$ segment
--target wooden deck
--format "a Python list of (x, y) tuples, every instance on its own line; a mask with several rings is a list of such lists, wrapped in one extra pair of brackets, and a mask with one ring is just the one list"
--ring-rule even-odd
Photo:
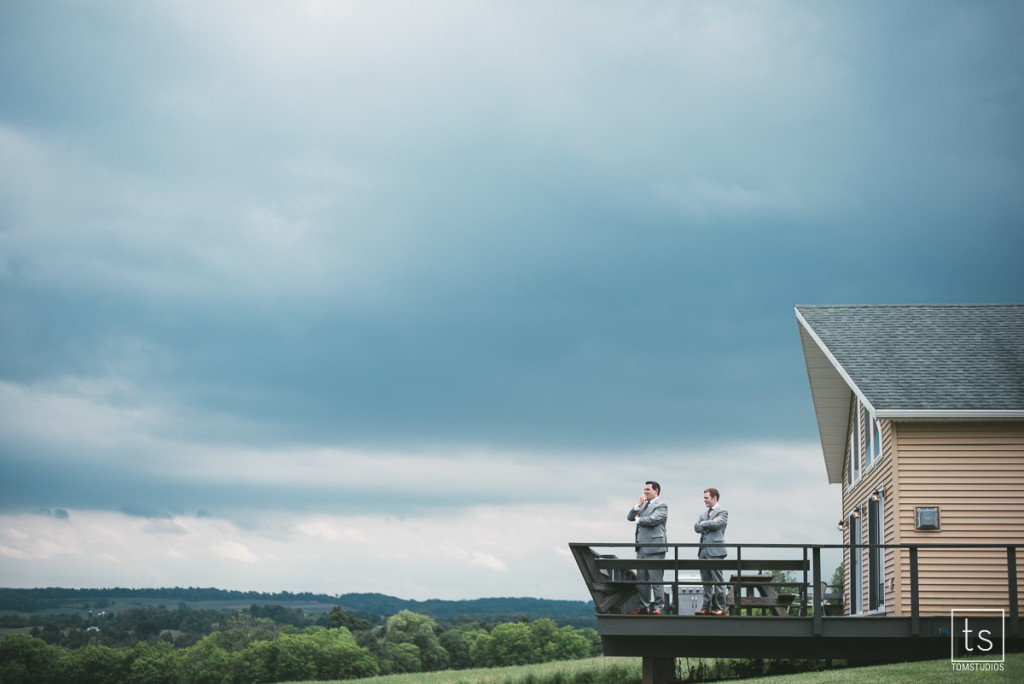
[[(722, 560), (695, 559), (697, 544), (669, 544), (670, 553), (662, 560), (642, 560), (616, 557), (610, 550), (632, 554), (635, 544), (569, 544), (596, 606), (598, 631), (605, 656), (643, 657), (645, 684), (671, 682), (675, 657), (754, 657), (883, 660), (941, 659), (952, 656), (954, 624), (951, 615), (921, 615), (918, 605), (919, 579), (913, 571), (909, 580), (912, 612), (906, 616), (833, 616), (837, 605), (825, 603), (836, 596), (827, 594), (821, 578), (821, 550), (842, 546), (812, 545), (728, 545), (734, 557)], [(665, 585), (676, 598), (680, 586), (701, 583), (680, 575), (709, 567), (730, 573), (730, 616), (681, 615), (669, 605), (668, 615), (631, 615), (627, 612), (636, 606), (636, 568), (659, 568), (665, 571)], [(1019, 544), (978, 544), (974, 545), (897, 545), (908, 550), (915, 570), (917, 554), (928, 547), (963, 548), (966, 553), (978, 548), (1005, 548), (1007, 552), (1007, 604), (1004, 611), (970, 616), (970, 627), (978, 634), (986, 630), (1007, 653), (1024, 650), (1020, 621), (1020, 599), (1017, 586), (1016, 558)], [(766, 571), (798, 572), (798, 592), (781, 598)], [(788, 550), (793, 557), (787, 560), (754, 558), (761, 549)], [(769, 608), (772, 614), (759, 616), (740, 614), (755, 608)], [(790, 612), (790, 604), (800, 608)]]
[[(742, 616), (719, 617), (606, 615), (598, 617), (598, 631), (601, 637), (604, 655), (665, 658), (688, 657), (742, 657), (874, 659), (885, 660), (941, 659), (950, 655), (950, 617), (922, 617), (915, 630), (912, 618), (880, 617), (824, 617), (819, 628), (812, 617)], [(994, 634), (999, 633), (999, 618), (985, 618), (971, 624), (978, 629), (987, 629)], [(1017, 649), (1023, 645), (1018, 638)]]

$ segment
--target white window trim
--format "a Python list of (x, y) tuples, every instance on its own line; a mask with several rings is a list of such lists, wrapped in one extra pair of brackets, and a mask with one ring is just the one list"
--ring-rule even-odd
[[(864, 598), (863, 593), (863, 561), (864, 549), (854, 550), (853, 546), (857, 544), (863, 544), (863, 515), (859, 518), (854, 518), (852, 512), (846, 517), (850, 522), (850, 559), (849, 568), (850, 580), (849, 584), (850, 598), (850, 616), (863, 615)], [(859, 533), (857, 539), (853, 536), (855, 531)], [(856, 585), (856, 593), (853, 592)]]
[(882, 434), (880, 421), (876, 415), (870, 414), (871, 424), (872, 445), (873, 455), (873, 463), (878, 462), (882, 457)]
[(858, 397), (854, 396), (854, 419), (851, 424), (850, 431), (850, 457), (849, 468), (848, 489), (851, 489), (857, 485), (861, 479), (863, 475), (861, 452), (861, 403)]
[(869, 407), (863, 406), (867, 424), (864, 429), (866, 433), (865, 464), (864, 471), (865, 475), (882, 457), (881, 430), (881, 426), (879, 421)]
[(856, 457), (855, 444), (852, 429), (849, 438), (849, 444), (847, 464), (847, 479), (846, 477), (847, 490), (851, 490), (859, 480), (859, 473), (855, 478), (854, 460)]
[(865, 406), (861, 405), (861, 411), (859, 415), (864, 423), (862, 426), (864, 437), (864, 472), (865, 474), (870, 470), (874, 463), (873, 454), (874, 444), (874, 434), (871, 415)]
[[(879, 560), (881, 576), (881, 586), (880, 605), (874, 609), (868, 609), (865, 614), (870, 615), (886, 614), (885, 591), (886, 582), (885, 579), (885, 555), (884, 550), (880, 550), (881, 555)], [(884, 513), (884, 492), (881, 492), (878, 500), (879, 535), (880, 543), (884, 543), (885, 524)], [(870, 557), (868, 554), (868, 606), (870, 606), (870, 588), (875, 579), (871, 576)], [(869, 525), (868, 534), (870, 543), (870, 532), (871, 518), (870, 514), (871, 506), (870, 497), (863, 503), (863, 509), (869, 512)], [(871, 549), (864, 549), (869, 554)]]
[(854, 397), (855, 415), (856, 419), (851, 422), (849, 440), (849, 456), (847, 478), (846, 482), (847, 490), (852, 490), (875, 465), (882, 458), (881, 425), (871, 406), (862, 400), (855, 393)]

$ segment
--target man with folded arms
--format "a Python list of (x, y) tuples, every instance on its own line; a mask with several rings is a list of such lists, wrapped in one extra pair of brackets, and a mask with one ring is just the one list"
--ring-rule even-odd
[[(660, 500), (660, 485), (654, 481), (647, 481), (638, 503), (627, 515), (627, 520), (636, 522), (636, 530), (635, 539), (638, 544), (647, 543), (666, 544), (666, 525), (668, 510), (668, 505)], [(661, 615), (664, 607), (663, 569), (655, 569), (639, 568), (637, 574), (638, 583), (637, 588), (640, 607), (629, 614), (644, 614)], [(668, 548), (664, 546), (636, 546), (637, 560), (665, 559)]]
[[(695, 532), (701, 535), (698, 559), (723, 559), (727, 554), (725, 546), (704, 546), (710, 544), (725, 544), (725, 531), (728, 521), (728, 512), (719, 506), (719, 491), (714, 488), (709, 488), (704, 491), (704, 501), (705, 509), (700, 515), (694, 527)], [(700, 573), (703, 586), (703, 607), (695, 615), (725, 615), (725, 602), (726, 588), (723, 582), (723, 571), (719, 569), (702, 569)]]

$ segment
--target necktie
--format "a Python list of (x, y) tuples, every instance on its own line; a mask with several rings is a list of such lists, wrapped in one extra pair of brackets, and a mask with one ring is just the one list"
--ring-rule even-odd
[(712, 511), (713, 510), (712, 507), (709, 507), (708, 510), (707, 519), (709, 520), (711, 519)]
[(641, 513), (645, 511), (646, 511), (647, 508), (649, 504), (649, 500), (647, 501), (646, 501), (642, 509), (641, 508)]

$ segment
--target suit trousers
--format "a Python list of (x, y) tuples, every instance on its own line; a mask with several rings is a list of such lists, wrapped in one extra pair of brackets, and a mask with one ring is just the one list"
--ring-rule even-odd
[[(638, 597), (642, 606), (649, 611), (657, 609), (664, 612), (664, 585), (663, 581), (664, 569), (646, 569), (642, 568), (637, 570), (637, 579), (640, 583), (637, 587)], [(643, 560), (664, 560), (667, 553), (645, 553), (642, 548), (637, 554), (637, 558)]]
[(724, 584), (714, 585), (709, 583), (724, 581), (724, 574), (722, 570), (718, 569), (705, 570), (703, 568), (700, 572), (702, 582), (704, 582), (703, 591), (703, 610), (725, 610), (726, 588)]

